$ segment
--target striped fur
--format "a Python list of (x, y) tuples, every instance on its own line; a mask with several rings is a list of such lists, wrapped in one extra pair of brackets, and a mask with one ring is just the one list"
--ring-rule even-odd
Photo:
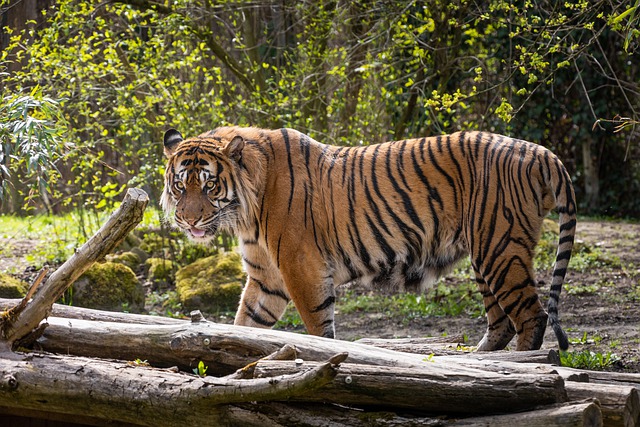
[[(162, 204), (167, 213), (174, 211), (176, 223), (196, 241), (207, 241), (221, 228), (237, 233), (248, 278), (235, 320), (240, 325), (271, 327), (279, 319), (289, 300), (293, 300), (310, 334), (334, 337), (335, 287), (353, 281), (397, 291), (420, 291), (449, 270), (461, 258), (469, 254), (488, 317), (488, 328), (478, 347), (481, 351), (502, 349), (517, 335), (516, 350), (539, 349), (548, 319), (563, 350), (568, 347), (567, 337), (558, 322), (558, 300), (571, 254), (576, 224), (576, 211), (573, 188), (569, 176), (559, 159), (543, 146), (490, 133), (470, 132), (357, 147), (335, 147), (321, 144), (292, 129), (266, 130), (252, 128), (224, 127), (185, 141), (175, 129), (165, 134), (165, 153), (168, 158)], [(554, 208), (559, 212), (560, 234), (547, 315), (536, 293), (532, 261), (545, 215)]]

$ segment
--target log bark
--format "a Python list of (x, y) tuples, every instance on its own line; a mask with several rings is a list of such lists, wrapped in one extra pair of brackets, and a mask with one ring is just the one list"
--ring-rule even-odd
[(38, 290), (31, 301), (25, 300), (14, 309), (10, 310), (3, 318), (0, 324), (0, 351), (12, 349), (18, 340), (24, 339), (28, 335), (38, 328), (42, 320), (48, 316), (55, 301), (59, 299), (67, 288), (94, 263), (113, 250), (142, 219), (144, 211), (149, 200), (147, 194), (139, 189), (129, 189), (121, 205), (95, 235), (90, 238), (77, 252), (49, 277), (46, 281)]
[(572, 403), (559, 407), (552, 408), (514, 414), (479, 417), (456, 421), (446, 425), (460, 427), (464, 426), (511, 427), (517, 426), (538, 427), (599, 427), (603, 426), (603, 421), (599, 406), (596, 402), (582, 402), (578, 403)]
[(337, 372), (335, 366), (328, 362), (317, 366), (316, 370), (271, 378), (247, 380), (234, 380), (183, 374), (117, 362), (65, 356), (46, 356), (31, 355), (21, 360), (0, 359), (0, 401), (4, 407), (80, 416), (88, 414), (96, 418), (147, 426), (167, 426), (184, 425), (215, 426), (227, 424), (229, 404), (288, 400), (299, 394), (307, 393), (331, 381)]
[(572, 382), (567, 382), (565, 385), (568, 396), (570, 400), (578, 400), (590, 398), (596, 398), (600, 403), (604, 425), (612, 427), (635, 427), (640, 419), (640, 400), (638, 391), (635, 387), (621, 385)]
[[(428, 365), (421, 368), (407, 368), (364, 365), (346, 363), (341, 366), (340, 371), (333, 381), (313, 394), (304, 397), (304, 401), (321, 402), (332, 401), (351, 406), (410, 409), (443, 414), (478, 414), (499, 413), (507, 408), (511, 411), (527, 410), (541, 405), (567, 401), (563, 381), (558, 375), (500, 374), (489, 372), (478, 372), (474, 374), (465, 374), (453, 369), (447, 373), (439, 372), (431, 373)], [(318, 362), (282, 361), (263, 360), (256, 362), (255, 377), (260, 378), (292, 374), (318, 368)]]
[(555, 350), (541, 350), (516, 352), (510, 351), (480, 352), (476, 352), (461, 344), (463, 341), (462, 337), (429, 337), (425, 338), (376, 339), (370, 338), (363, 338), (356, 341), (356, 342), (396, 351), (407, 352), (419, 354), (440, 356), (442, 355), (481, 358), (485, 355), (487, 359), (508, 361), (512, 362), (523, 363), (560, 364), (559, 353)]
[[(156, 325), (166, 324), (170, 325), (185, 324), (189, 324), (189, 319), (182, 319), (158, 316), (141, 314), (114, 312), (66, 305), (54, 303), (49, 315), (54, 317), (95, 321)], [(21, 299), (0, 298), (0, 312), (9, 310), (20, 303)]]

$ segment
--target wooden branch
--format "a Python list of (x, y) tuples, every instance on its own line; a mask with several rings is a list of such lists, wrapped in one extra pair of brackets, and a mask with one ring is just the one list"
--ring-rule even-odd
[(21, 305), (20, 310), (10, 310), (3, 318), (0, 328), (0, 343), (4, 342), (5, 350), (11, 348), (16, 341), (25, 337), (38, 327), (41, 321), (49, 315), (53, 303), (61, 297), (65, 290), (95, 262), (113, 250), (142, 219), (144, 211), (149, 200), (147, 194), (139, 189), (129, 189), (121, 205), (111, 216), (102, 228), (92, 237), (68, 260), (47, 279), (29, 303)]
[[(567, 400), (563, 381), (558, 375), (502, 374), (487, 372), (478, 372), (474, 374), (464, 374), (457, 371), (453, 366), (448, 373), (431, 372), (429, 364), (420, 368), (406, 368), (350, 364), (341, 364), (339, 373), (331, 383), (315, 392), (312, 396), (305, 396), (303, 401), (328, 402), (338, 402), (349, 406), (374, 407), (389, 407), (403, 409), (411, 409), (434, 413), (459, 414), (477, 414), (498, 413), (508, 408), (510, 412), (531, 409), (540, 405), (563, 402)], [(257, 362), (254, 374), (259, 378), (291, 374), (317, 368), (318, 362), (274, 361), (262, 360)]]

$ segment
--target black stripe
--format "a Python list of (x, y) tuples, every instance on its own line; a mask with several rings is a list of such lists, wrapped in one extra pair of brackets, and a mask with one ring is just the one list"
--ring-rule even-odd
[(291, 154), (291, 149), (289, 137), (287, 129), (283, 128), (281, 132), (283, 136), (287, 153), (287, 155), (289, 170), (291, 186), (288, 205), (288, 210), (290, 213), (292, 204), (295, 186), (293, 164)]
[(316, 313), (327, 309), (334, 305), (335, 301), (335, 296), (331, 295), (330, 296), (326, 298), (324, 302), (323, 302), (310, 312)]
[(567, 231), (573, 229), (576, 225), (576, 220), (574, 219), (572, 219), (563, 224), (560, 225), (560, 232)]
[(558, 276), (563, 277), (566, 275), (567, 269), (565, 268), (560, 268), (562, 269), (557, 269), (553, 271), (553, 276)]
[(566, 243), (573, 243), (574, 239), (574, 236), (572, 235), (567, 235), (559, 239), (558, 246), (562, 245)]
[(249, 266), (257, 270), (263, 270), (263, 267), (258, 264), (255, 263), (250, 261), (245, 257), (243, 256), (242, 258), (245, 263)]
[(285, 293), (278, 289), (274, 290), (270, 289), (266, 284), (258, 280), (253, 277), (251, 277), (251, 281), (252, 280), (259, 285), (261, 292), (271, 296), (276, 296), (288, 302), (289, 302), (289, 298)]
[(276, 321), (269, 321), (260, 316), (255, 310), (245, 303), (245, 311), (248, 316), (255, 322), (259, 324), (264, 326), (271, 327), (275, 325)]

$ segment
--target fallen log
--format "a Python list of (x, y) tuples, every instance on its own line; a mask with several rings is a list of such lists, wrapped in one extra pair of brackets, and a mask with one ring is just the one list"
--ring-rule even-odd
[(597, 402), (571, 402), (563, 406), (505, 415), (500, 415), (472, 418), (460, 420), (445, 425), (452, 426), (458, 427), (469, 426), (480, 427), (478, 426), (505, 427), (521, 426), (534, 427), (599, 427), (603, 426), (603, 421), (601, 412)]
[[(557, 375), (501, 374), (490, 372), (478, 372), (474, 374), (465, 374), (453, 369), (446, 373), (440, 372), (431, 372), (428, 365), (420, 368), (407, 368), (364, 365), (344, 363), (333, 381), (310, 395), (304, 396), (304, 401), (321, 402), (339, 402), (348, 406), (410, 409), (439, 414), (484, 414), (500, 412), (507, 408), (511, 411), (519, 411), (533, 408), (541, 405), (567, 401), (563, 380)], [(259, 360), (255, 367), (255, 378), (261, 378), (293, 374), (317, 368), (318, 362)], [(294, 401), (299, 399), (292, 397)]]
[(485, 358), (493, 360), (500, 360), (519, 363), (560, 364), (560, 357), (556, 350), (546, 350), (524, 351), (515, 352), (511, 351), (479, 352), (475, 352), (471, 347), (465, 347), (462, 343), (462, 337), (427, 337), (425, 338), (407, 338), (387, 339), (363, 338), (355, 341), (359, 343), (392, 350), (426, 355), (472, 357), (479, 359)]
[(280, 427), (285, 426), (308, 427), (328, 426), (335, 427), (435, 427), (448, 426), (449, 422), (440, 417), (429, 417), (414, 415), (399, 415), (393, 412), (379, 411), (364, 411), (347, 407), (343, 405), (333, 405), (313, 403), (291, 403), (272, 402), (270, 403), (248, 403), (229, 405), (226, 413), (230, 426), (257, 427)]
[(640, 397), (637, 389), (631, 386), (597, 383), (566, 382), (565, 386), (569, 400), (578, 400), (590, 398), (596, 398), (600, 402), (604, 425), (612, 427), (635, 427), (640, 419)]
[[(181, 319), (151, 315), (127, 313), (113, 312), (54, 303), (50, 312), (49, 316), (64, 318), (111, 322), (144, 324), (153, 325), (164, 324), (184, 324), (190, 321), (187, 319)], [(0, 298), (0, 312), (9, 310), (20, 303), (21, 299)]]
[(144, 367), (126, 363), (65, 356), (44, 356), (31, 355), (22, 360), (0, 359), (0, 400), (2, 407), (32, 410), (82, 417), (88, 414), (96, 418), (147, 426), (167, 426), (184, 425), (215, 426), (228, 424), (227, 412), (230, 404), (255, 401), (259, 402), (288, 400), (299, 394), (307, 393), (331, 381), (337, 372), (331, 361), (317, 366), (314, 370), (271, 378), (246, 380), (224, 379), (189, 375)]

